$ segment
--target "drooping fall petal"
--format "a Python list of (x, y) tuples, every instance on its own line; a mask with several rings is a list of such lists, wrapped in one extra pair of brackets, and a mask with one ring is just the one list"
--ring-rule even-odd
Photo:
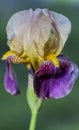
[[(51, 72), (50, 69), (50, 67), (51, 65), (49, 61), (49, 65), (47, 68), (47, 64), (45, 64), (46, 72), (50, 72), (50, 74), (47, 75), (47, 73), (45, 76), (42, 69), (43, 67), (43, 65), (40, 66), (35, 75), (34, 80), (34, 87), (36, 95), (41, 98), (54, 98), (56, 99), (61, 98), (66, 96), (70, 93), (72, 89), (76, 79), (78, 76), (78, 66), (77, 68), (76, 64), (73, 63), (63, 56), (63, 57), (61, 56), (60, 58), (59, 56), (60, 66), (58, 69), (57, 67), (55, 72), (52, 68), (53, 68), (53, 64), (51, 70)], [(42, 71), (40, 71), (41, 69)]]
[(16, 74), (14, 71), (14, 70), (11, 65), (8, 59), (6, 61), (6, 70), (4, 80), (5, 90), (12, 95), (16, 95), (20, 93), (20, 92), (17, 79)]

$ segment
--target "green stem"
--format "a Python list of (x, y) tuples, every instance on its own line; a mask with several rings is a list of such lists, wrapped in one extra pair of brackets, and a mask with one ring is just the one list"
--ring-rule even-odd
[(36, 126), (37, 118), (38, 112), (32, 112), (31, 120), (29, 130), (35, 130)]
[(42, 104), (42, 99), (37, 97), (34, 91), (33, 82), (33, 77), (30, 73), (28, 76), (28, 86), (26, 94), (27, 99), (28, 103), (29, 106), (32, 114), (31, 119), (29, 130), (35, 130), (37, 120), (37, 116)]

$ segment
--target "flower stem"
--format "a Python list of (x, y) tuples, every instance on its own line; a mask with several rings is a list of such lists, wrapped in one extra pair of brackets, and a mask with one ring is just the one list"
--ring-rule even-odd
[(42, 99), (37, 97), (34, 91), (33, 82), (33, 77), (30, 73), (28, 76), (28, 82), (29, 80), (28, 85), (28, 86), (26, 94), (28, 104), (31, 111), (32, 116), (31, 114), (31, 120), (29, 130), (35, 130), (36, 125), (37, 121), (37, 116), (40, 109), (42, 105)]
[(38, 112), (32, 112), (31, 120), (29, 130), (35, 130), (36, 126), (37, 118)]

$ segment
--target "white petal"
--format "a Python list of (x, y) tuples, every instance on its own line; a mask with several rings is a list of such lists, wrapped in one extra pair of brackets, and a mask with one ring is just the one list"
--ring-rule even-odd
[(29, 22), (32, 22), (30, 20), (33, 12), (32, 9), (27, 10), (21, 11), (13, 15), (8, 22), (6, 29), (7, 33), (7, 36), (10, 41), (13, 37), (14, 36), (19, 34), (23, 29), (26, 23), (27, 23), (27, 24), (26, 28), (28, 26)]
[(56, 27), (62, 40), (63, 45), (63, 47), (70, 33), (71, 29), (71, 23), (69, 19), (65, 16), (61, 14), (51, 11), (50, 12), (52, 20), (54, 20), (54, 21), (56, 25)]
[(36, 58), (38, 55), (42, 57), (43, 57), (45, 53), (49, 53), (51, 52), (57, 55), (61, 52), (66, 41), (70, 32), (71, 28), (71, 24), (69, 20), (64, 16), (60, 14), (50, 11), (47, 9), (39, 9), (39, 8), (34, 11), (31, 9), (19, 12), (13, 15), (9, 21), (6, 28), (8, 40), (12, 41), (8, 43), (9, 47), (18, 54), (20, 55), (23, 51), (24, 53), (24, 54), (28, 56), (32, 59)]

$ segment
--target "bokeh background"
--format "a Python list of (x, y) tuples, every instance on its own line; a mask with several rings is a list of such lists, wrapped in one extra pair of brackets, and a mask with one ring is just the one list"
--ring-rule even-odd
[[(63, 53), (64, 53), (70, 57), (72, 61), (76, 62), (77, 65), (79, 65), (79, 3), (74, 0), (48, 0), (0, 0), (0, 59), (4, 52), (8, 50), (8, 48), (6, 44), (7, 40), (6, 35), (6, 25), (9, 19), (12, 15), (18, 11), (23, 10), (30, 8), (47, 8), (54, 11), (61, 13), (65, 15), (71, 20), (72, 24), (72, 30), (69, 38), (64, 48)], [(31, 116), (29, 108), (26, 101), (27, 76), (28, 72), (26, 69), (24, 65), (14, 65), (15, 70), (17, 74), (18, 79), (21, 91), (21, 94), (18, 96), (12, 96), (6, 93), (4, 89), (4, 81), (5, 65), (4, 61), (0, 61), (0, 130), (28, 130), (29, 127), (30, 117)], [(36, 129), (39, 130), (79, 130), (79, 79), (78, 79), (73, 89), (72, 93), (68, 96), (62, 99), (56, 100), (51, 99), (47, 100), (44, 101), (42, 108), (40, 112), (38, 120)]]

